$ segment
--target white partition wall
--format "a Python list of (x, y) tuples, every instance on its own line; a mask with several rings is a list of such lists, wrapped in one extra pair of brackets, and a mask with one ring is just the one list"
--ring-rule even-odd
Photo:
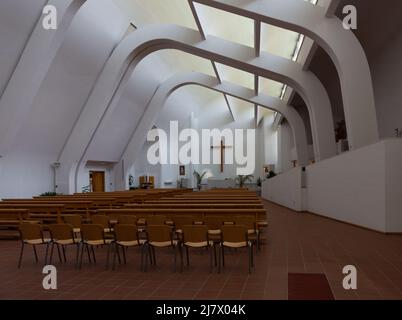
[(334, 219), (364, 227), (382, 232), (393, 233), (402, 232), (402, 139), (388, 139), (380, 142), (306, 167), (305, 178), (305, 188), (302, 188), (302, 168), (297, 168), (286, 172), (264, 182), (262, 193), (263, 198), (298, 211), (304, 210)]

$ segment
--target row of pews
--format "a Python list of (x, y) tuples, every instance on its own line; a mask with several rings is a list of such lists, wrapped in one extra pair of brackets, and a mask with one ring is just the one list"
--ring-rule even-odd
[(64, 222), (68, 216), (80, 215), (83, 222), (91, 222), (94, 215), (106, 216), (111, 225), (117, 222), (120, 216), (132, 216), (144, 222), (151, 216), (163, 217), (168, 221), (177, 216), (192, 216), (195, 221), (202, 221), (208, 216), (221, 216), (226, 221), (232, 221), (237, 216), (253, 216), (257, 227), (261, 229), (267, 226), (266, 217), (266, 212), (260, 198), (253, 192), (246, 189), (216, 189), (194, 192), (190, 189), (149, 189), (118, 192), (98, 193), (89, 193), (49, 197), (35, 197), (31, 199), (3, 199), (0, 203), (0, 237), (4, 238), (18, 235), (18, 227), (21, 222), (40, 223), (44, 225)]
[(90, 220), (92, 214), (96, 214), (98, 210), (118, 208), (131, 203), (142, 203), (147, 200), (154, 200), (164, 197), (169, 197), (186, 193), (193, 191), (189, 189), (152, 189), (150, 190), (136, 190), (119, 192), (97, 193), (79, 193), (72, 195), (64, 195), (45, 197), (34, 197), (30, 199), (3, 199), (0, 202), (0, 238), (13, 238), (19, 235), (18, 230), (19, 224), (23, 222), (47, 224), (52, 223), (59, 223), (63, 222), (63, 217), (67, 215), (72, 215), (79, 214), (86, 220)]

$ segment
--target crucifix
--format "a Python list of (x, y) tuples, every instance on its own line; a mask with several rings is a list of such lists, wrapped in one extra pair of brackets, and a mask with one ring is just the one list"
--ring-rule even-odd
[(226, 148), (230, 148), (232, 147), (228, 146), (225, 145), (223, 140), (221, 140), (220, 146), (211, 146), (211, 149), (218, 148), (220, 149), (221, 156), (220, 165), (220, 171), (223, 172), (224, 170), (224, 153)]

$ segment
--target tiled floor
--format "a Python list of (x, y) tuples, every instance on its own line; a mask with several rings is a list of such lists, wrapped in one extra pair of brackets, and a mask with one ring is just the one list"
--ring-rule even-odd
[[(139, 271), (139, 252), (131, 249), (128, 253), (128, 264), (119, 266), (113, 271), (104, 269), (105, 249), (97, 249), (98, 265), (89, 265), (85, 259), (82, 271), (74, 268), (74, 250), (69, 251), (69, 262), (65, 265), (56, 264), (58, 271), (58, 290), (47, 292), (42, 287), (42, 269), (40, 265), (35, 265), (31, 248), (26, 249), (22, 268), (17, 270), (17, 261), (20, 245), (18, 241), (0, 241), (0, 299), (244, 299), (288, 299), (288, 273), (325, 273), (336, 299), (402, 299), (402, 236), (384, 235), (308, 214), (297, 213), (270, 203), (266, 203), (270, 225), (266, 234), (267, 239), (260, 252), (255, 257), (255, 269), (250, 276), (247, 272), (247, 255), (245, 251), (232, 252), (227, 254), (227, 266), (221, 274), (209, 273), (208, 256), (205, 252), (196, 251), (191, 255), (192, 267), (184, 269), (183, 273), (173, 273), (172, 265), (173, 261), (172, 255), (157, 251), (158, 266), (145, 273)], [(358, 291), (345, 291), (342, 286), (342, 268), (346, 265), (355, 265), (358, 270)], [(43, 251), (40, 256), (43, 261)]]

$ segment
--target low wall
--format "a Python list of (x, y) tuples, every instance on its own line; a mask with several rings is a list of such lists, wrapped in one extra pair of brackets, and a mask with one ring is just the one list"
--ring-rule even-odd
[(301, 169), (295, 169), (264, 182), (262, 193), (263, 198), (298, 211), (303, 209), (324, 216), (379, 231), (384, 232), (402, 232), (402, 139), (388, 139), (378, 143), (337, 156), (306, 167), (305, 178), (305, 189), (301, 188)]

